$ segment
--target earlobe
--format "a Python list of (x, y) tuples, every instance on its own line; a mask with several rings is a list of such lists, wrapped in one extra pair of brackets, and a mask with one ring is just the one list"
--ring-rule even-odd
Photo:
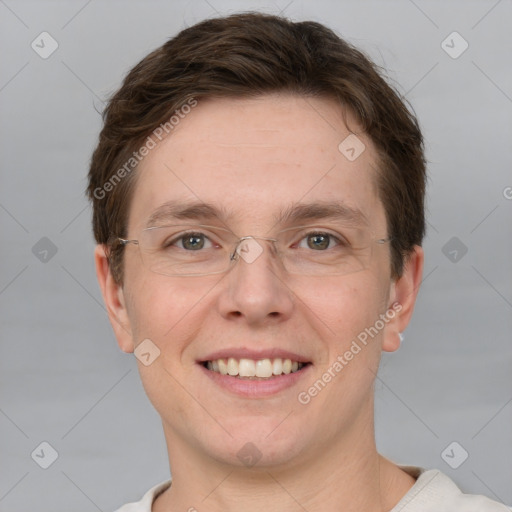
[(96, 246), (94, 253), (97, 277), (110, 321), (116, 337), (119, 346), (124, 352), (131, 353), (134, 351), (134, 346), (130, 322), (126, 305), (123, 287), (121, 284), (115, 282), (111, 272), (109, 262), (106, 253), (106, 247), (100, 244)]
[[(397, 280), (393, 282), (391, 287), (388, 311), (392, 317), (386, 326), (383, 337), (382, 350), (389, 352), (395, 351), (400, 347), (401, 341), (401, 334), (406, 328), (411, 318), (421, 282), (423, 270), (424, 256), (423, 249), (419, 246), (415, 246), (405, 264), (403, 273)], [(391, 311), (395, 311), (393, 317)]]

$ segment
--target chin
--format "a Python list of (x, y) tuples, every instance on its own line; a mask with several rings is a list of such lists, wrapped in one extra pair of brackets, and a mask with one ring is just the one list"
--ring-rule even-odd
[(212, 440), (208, 450), (213, 458), (225, 464), (254, 469), (288, 465), (303, 452), (305, 440), (303, 431), (299, 436), (298, 430), (290, 428), (290, 425), (284, 426), (283, 417), (276, 418), (272, 417), (262, 421), (257, 419), (248, 424), (247, 420), (230, 424), (229, 432), (233, 432), (233, 438), (226, 433), (221, 439)]

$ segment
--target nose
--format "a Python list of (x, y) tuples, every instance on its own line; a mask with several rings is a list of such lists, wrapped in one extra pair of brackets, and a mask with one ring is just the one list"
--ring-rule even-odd
[(286, 278), (286, 274), (278, 257), (271, 239), (260, 237), (243, 237), (231, 257), (235, 260), (225, 280), (226, 284), (219, 300), (220, 313), (227, 318), (243, 318), (247, 323), (252, 325), (274, 323), (282, 321), (290, 317), (292, 313), (294, 304), (294, 297)]

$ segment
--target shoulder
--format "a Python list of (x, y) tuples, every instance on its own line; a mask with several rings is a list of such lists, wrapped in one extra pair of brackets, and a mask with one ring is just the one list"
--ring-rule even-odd
[(151, 512), (153, 502), (155, 501), (156, 497), (170, 487), (171, 483), (171, 480), (168, 480), (153, 487), (146, 492), (140, 501), (128, 503), (119, 508), (114, 512)]
[(503, 504), (481, 495), (465, 494), (460, 489), (449, 477), (437, 469), (428, 470), (411, 466), (398, 466), (405, 471), (417, 478), (416, 483), (390, 512), (511, 512), (512, 508), (508, 507)]

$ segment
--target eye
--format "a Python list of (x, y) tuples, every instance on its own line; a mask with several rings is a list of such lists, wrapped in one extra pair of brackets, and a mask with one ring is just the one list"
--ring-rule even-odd
[(165, 241), (163, 245), (164, 248), (168, 248), (177, 245), (181, 249), (189, 251), (197, 251), (203, 249), (207, 243), (211, 243), (208, 237), (204, 234), (200, 232), (186, 232), (174, 237), (174, 238)]
[[(319, 251), (323, 251), (331, 248), (334, 246), (347, 246), (348, 244), (345, 240), (331, 233), (319, 231), (309, 233), (301, 239), (301, 242), (305, 240), (307, 244), (307, 248)], [(305, 248), (300, 242), (298, 247)]]

